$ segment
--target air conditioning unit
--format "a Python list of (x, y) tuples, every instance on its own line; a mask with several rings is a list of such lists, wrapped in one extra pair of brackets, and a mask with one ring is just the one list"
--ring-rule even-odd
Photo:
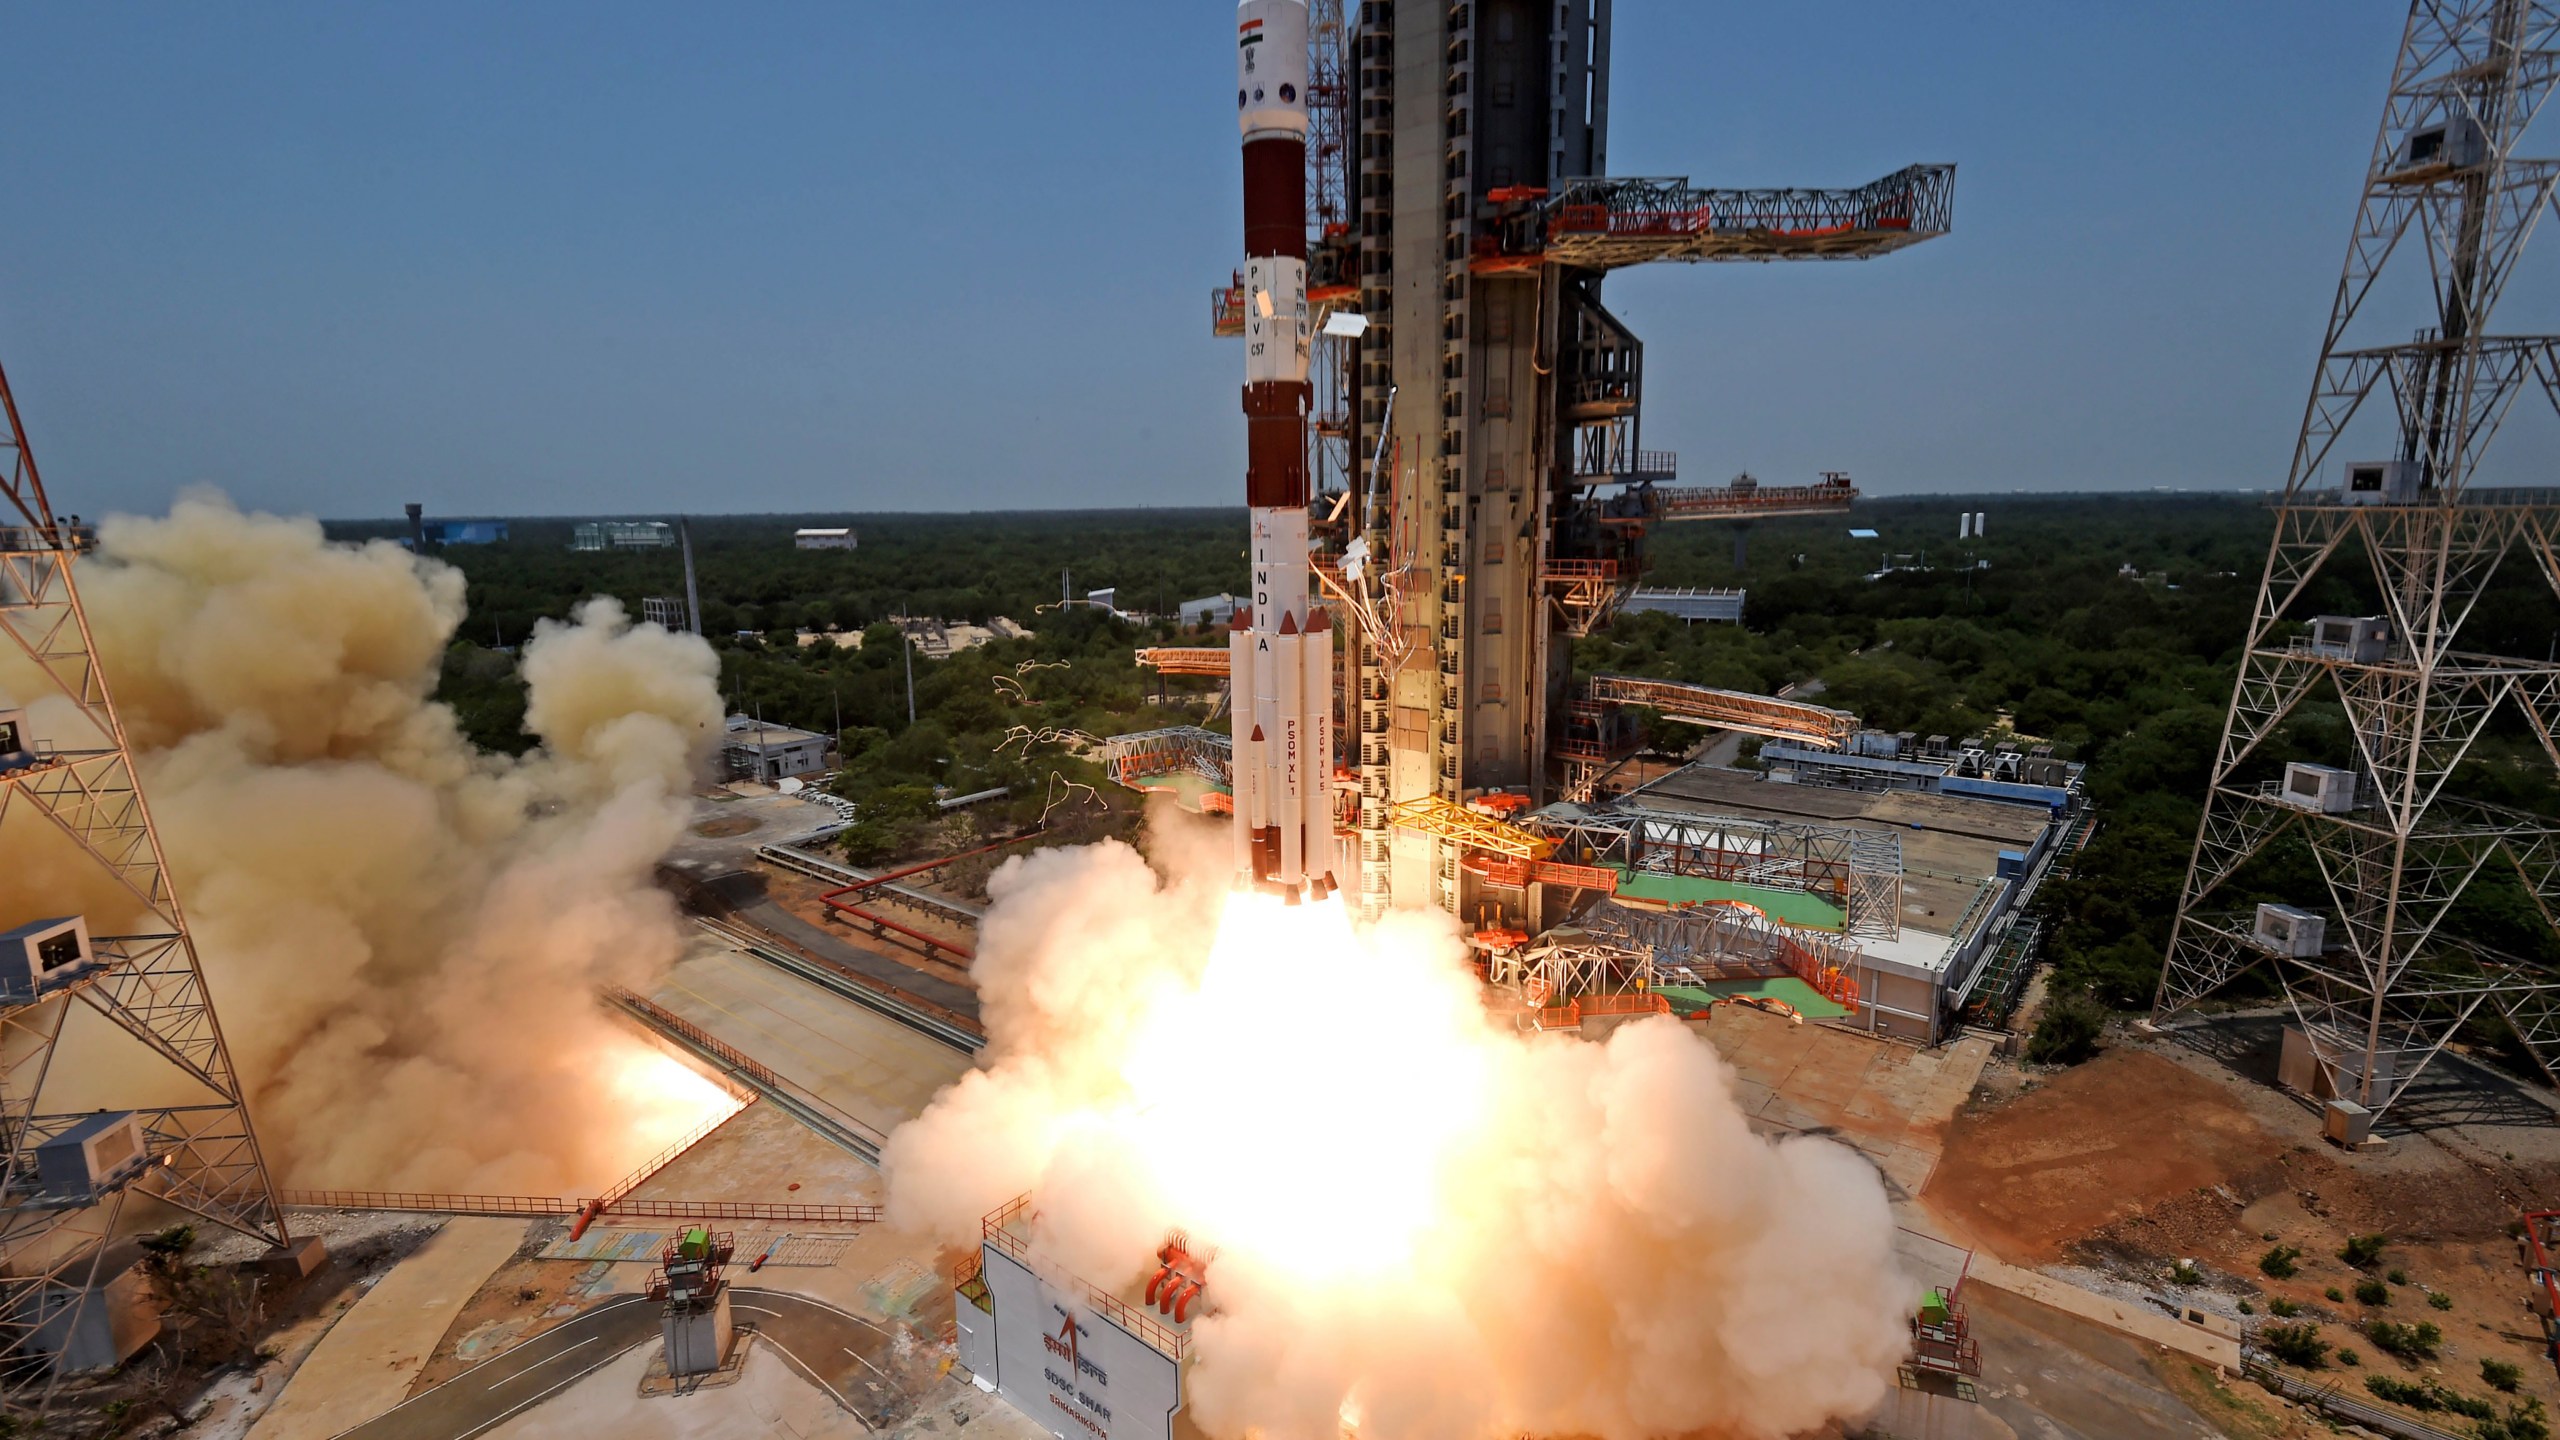
[(86, 973), (95, 963), (84, 916), (66, 916), (34, 921), (0, 934), (0, 1001), (26, 1002), (52, 987)]
[(2394, 172), (2465, 170), (2481, 165), (2487, 157), (2486, 134), (2476, 120), (2467, 116), (2450, 116), (2410, 131), (2402, 142)]
[(2254, 938), (2261, 947), (2290, 958), (2315, 958), (2321, 953), (2325, 938), (2325, 916), (2285, 905), (2260, 904), (2255, 911)]
[(2342, 814), (2354, 810), (2356, 802), (2356, 778), (2352, 771), (2299, 762), (2286, 765), (2280, 798), (2286, 803), (2315, 813)]
[(2351, 461), (2345, 465), (2342, 498), (2346, 504), (2406, 503), (2416, 498), (2421, 486), (2422, 470), (2418, 462), (2399, 460), (2381, 461)]
[(2310, 629), (2310, 645), (2314, 652), (2324, 657), (2364, 663), (2377, 663), (2388, 657), (2391, 641), (2391, 623), (2383, 616), (2354, 617), (2329, 615), (2314, 617)]
[(60, 1199), (87, 1199), (131, 1176), (147, 1166), (149, 1158), (142, 1126), (135, 1112), (99, 1112), (35, 1147), (38, 1187), (45, 1196)]

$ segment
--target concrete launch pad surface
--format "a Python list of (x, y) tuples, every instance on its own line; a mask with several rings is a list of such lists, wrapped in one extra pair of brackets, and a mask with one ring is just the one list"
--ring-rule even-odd
[(650, 997), (882, 1135), (920, 1112), (935, 1093), (971, 1068), (971, 1057), (858, 1004), (706, 937), (677, 965)]
[(453, 1320), (491, 1273), (508, 1260), (525, 1237), (527, 1221), (465, 1217), (451, 1220), (417, 1252), (382, 1277), (327, 1333), (249, 1434), (255, 1440), (286, 1440), (335, 1435), (397, 1405)]

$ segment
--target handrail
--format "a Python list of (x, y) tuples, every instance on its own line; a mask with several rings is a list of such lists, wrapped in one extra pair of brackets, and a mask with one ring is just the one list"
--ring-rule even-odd
[[(1129, 1334), (1178, 1363), (1187, 1349), (1187, 1334), (1162, 1325), (1128, 1303), (1080, 1277), (1072, 1277), (1087, 1302)], [(982, 1219), (982, 1237), (1011, 1258), (1029, 1265), (1032, 1250), (1027, 1239), (1007, 1228), (1011, 1222), (1023, 1216), (1030, 1206), (1028, 1193), (1015, 1198)]]

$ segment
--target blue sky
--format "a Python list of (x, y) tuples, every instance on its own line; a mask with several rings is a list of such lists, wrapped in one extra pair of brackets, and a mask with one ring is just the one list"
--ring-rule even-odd
[[(158, 508), (187, 483), (221, 484), (245, 503), (338, 516), (391, 515), (409, 498), (439, 514), (942, 509), (1232, 503), (1241, 493), (1240, 354), (1206, 334), (1206, 295), (1241, 249), (1225, 3), (1060, 7), (982, 0), (966, 5), (6, 5), (0, 80), (0, 350), (61, 509)], [(1611, 278), (1610, 302), (1649, 342), (1647, 445), (1677, 449), (1691, 481), (1750, 470), (1775, 483), (1846, 468), (1873, 492), (2265, 486), (2281, 481), (2405, 6), (2368, 0), (1771, 5), (1619, 0), (1611, 169), (1736, 184), (1860, 182), (1917, 159), (1960, 163), (1954, 235), (1867, 265), (1656, 267)]]

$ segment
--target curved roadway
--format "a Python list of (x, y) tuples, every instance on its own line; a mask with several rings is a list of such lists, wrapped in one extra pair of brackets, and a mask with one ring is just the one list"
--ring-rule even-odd
[[(336, 1440), (471, 1440), (640, 1345), (658, 1340), (661, 1307), (633, 1294), (610, 1300), (524, 1342), (342, 1434)], [(896, 1385), (867, 1390), (865, 1382), (887, 1379), (891, 1335), (887, 1329), (834, 1306), (796, 1294), (745, 1287), (731, 1287), (733, 1317), (740, 1326), (753, 1325), (759, 1345), (770, 1346), (805, 1379), (812, 1380), (871, 1429), (891, 1420), (898, 1396)], [(859, 1406), (851, 1397), (859, 1395), (879, 1397)]]

